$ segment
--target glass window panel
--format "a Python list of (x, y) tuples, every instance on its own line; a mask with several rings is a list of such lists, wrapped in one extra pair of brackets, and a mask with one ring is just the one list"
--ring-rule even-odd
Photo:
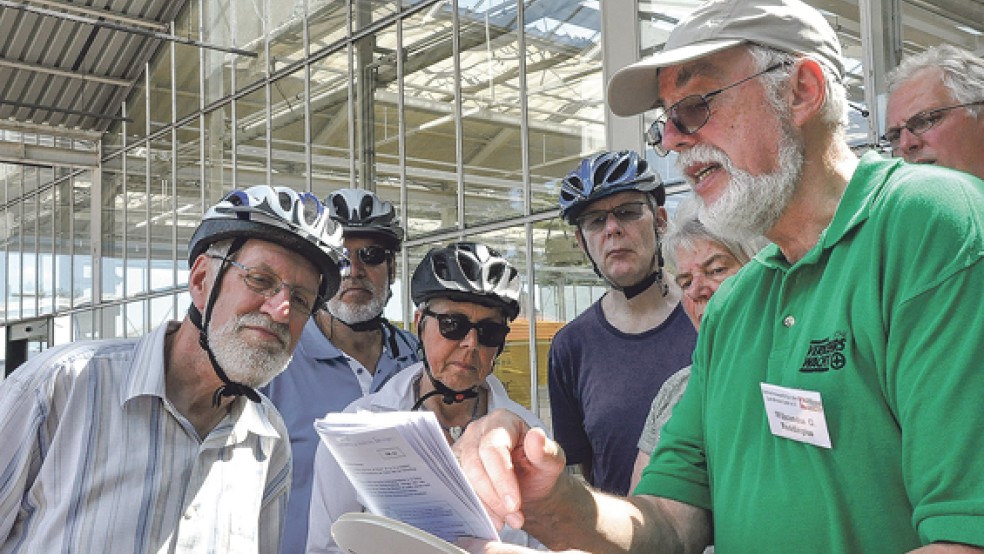
[(123, 338), (127, 336), (125, 333), (125, 323), (123, 315), (124, 309), (124, 305), (114, 304), (113, 305), (105, 306), (98, 310), (99, 317), (101, 318), (98, 335), (102, 339), (114, 338)]
[(559, 3), (548, 0), (536, 0), (528, 3), (524, 13), (527, 97), (529, 116), (529, 152), (532, 193), (532, 213), (556, 210), (558, 192), (555, 181), (576, 167), (580, 159), (605, 147), (602, 61), (600, 39), (601, 18), (597, 2)]
[(348, 8), (351, 2), (339, 2), (335, 0), (307, 0), (308, 14), (308, 24), (310, 44), (309, 50), (313, 55), (334, 44), (346, 36), (347, 26)]
[(148, 248), (150, 234), (149, 191), (147, 168), (147, 152), (145, 146), (127, 151), (125, 160), (126, 176), (124, 195), (125, 206), (124, 210), (125, 218), (124, 241), (125, 255), (124, 296), (129, 297), (146, 292), (148, 284), (147, 264), (149, 255)]
[(102, 176), (103, 192), (101, 244), (102, 258), (102, 298), (105, 302), (122, 298), (123, 292), (124, 223), (125, 182), (121, 169), (121, 156), (104, 162)]
[[(36, 254), (38, 245), (38, 201), (37, 194), (33, 192), (21, 198), (23, 208), (20, 228), (21, 234), (21, 317), (26, 318), (36, 316), (38, 299), (41, 294), (37, 264), (39, 259)], [(42, 172), (34, 172), (36, 177)], [(49, 176), (51, 172), (46, 172)]]
[(72, 246), (71, 233), (71, 182), (64, 180), (55, 184), (53, 201), (54, 207), (54, 229), (53, 233), (55, 258), (55, 302), (57, 309), (64, 310), (72, 306), (73, 289), (71, 259)]
[(198, 118), (177, 130), (177, 168), (174, 210), (169, 224), (176, 226), (176, 266), (178, 275), (176, 285), (181, 286), (186, 285), (188, 244), (203, 215), (201, 171), (201, 136)]
[(272, 147), (271, 166), (273, 178), (273, 184), (290, 186), (296, 190), (307, 190), (307, 185), (304, 177), (307, 172), (307, 165), (305, 125), (305, 104), (306, 98), (304, 88), (305, 70), (302, 68), (271, 83), (271, 125)]
[[(232, 141), (231, 122), (232, 103), (226, 103), (204, 114), (205, 133), (202, 139), (205, 143), (205, 184), (202, 188), (204, 197), (203, 206), (211, 206), (220, 198), (224, 192), (233, 189), (232, 154)], [(197, 215), (201, 216), (204, 212), (203, 208)]]
[[(175, 67), (175, 87), (177, 112), (174, 119), (179, 120), (193, 113), (198, 111), (201, 94), (200, 86), (201, 54), (210, 51), (195, 46), (175, 42), (174, 46), (177, 63)], [(187, 3), (181, 14), (175, 21), (176, 35), (197, 39), (199, 38), (201, 4), (195, 0)]]
[(141, 300), (126, 303), (123, 307), (123, 311), (124, 315), (122, 323), (123, 329), (127, 337), (137, 337), (149, 332), (145, 325), (146, 313), (146, 301)]
[(404, 105), (406, 169), (406, 182), (408, 190), (408, 231), (411, 236), (458, 227), (456, 135), (453, 110), (455, 83), (452, 42), (453, 23), (451, 2), (437, 2), (428, 9), (411, 15), (403, 23), (403, 40), (406, 59), (404, 66)]
[(150, 112), (150, 132), (152, 133), (165, 127), (174, 122), (174, 116), (172, 108), (172, 86), (171, 69), (172, 57), (170, 43), (166, 43), (158, 52), (158, 54), (151, 64)]
[(469, 226), (523, 215), (525, 208), (524, 180), (521, 145), (522, 92), (519, 85), (520, 70), (519, 48), (517, 34), (517, 3), (513, 0), (495, 0), (491, 2), (472, 1), (459, 2), (459, 31), (462, 107), (462, 144), (465, 193), (465, 223)]
[(249, 2), (230, 2), (226, 4), (227, 8), (235, 12), (231, 17), (233, 32), (232, 41), (235, 47), (256, 54), (256, 56), (235, 55), (231, 57), (231, 63), (235, 73), (235, 90), (240, 91), (266, 78), (269, 66), (266, 51), (266, 34), (270, 28), (268, 24), (269, 16), (268, 10), (271, 2), (276, 3), (276, 0), (258, 0)]
[(85, 340), (89, 340), (99, 338), (97, 332), (96, 310), (88, 310), (79, 312), (72, 313), (72, 341)]
[(167, 321), (180, 319), (183, 315), (179, 316), (175, 311), (175, 297), (170, 295), (150, 299), (150, 330), (162, 324)]
[(142, 75), (137, 82), (125, 104), (127, 121), (125, 126), (127, 141), (128, 144), (134, 144), (147, 135), (146, 91), (145, 84), (145, 80)]
[(91, 230), (90, 225), (92, 218), (91, 189), (92, 185), (91, 172), (87, 170), (80, 173), (72, 178), (72, 193), (73, 249), (73, 282), (74, 286), (73, 301), (73, 307), (88, 303), (93, 303), (94, 299), (92, 287), (93, 275)]
[(146, 223), (149, 228), (151, 245), (150, 252), (151, 261), (150, 286), (152, 291), (168, 289), (174, 287), (173, 261), (176, 257), (176, 248), (174, 240), (174, 217), (175, 203), (173, 167), (174, 152), (172, 148), (172, 133), (164, 133), (152, 142), (150, 186), (148, 201), (149, 218)]
[(267, 121), (266, 88), (262, 87), (236, 101), (237, 130), (236, 139), (237, 144), (235, 165), (236, 177), (235, 185), (239, 188), (244, 188), (255, 185), (266, 184), (267, 144)]
[(269, 44), (271, 65), (270, 72), (275, 73), (282, 70), (287, 66), (303, 61), (305, 57), (304, 39), (304, 0), (296, 0), (288, 2), (269, 0), (270, 20), (269, 28), (271, 32), (268, 38)]
[(357, 31), (374, 23), (393, 15), (396, 11), (398, 7), (396, 3), (391, 0), (353, 0), (352, 6), (353, 31)]
[(310, 145), (312, 160), (312, 190), (322, 199), (330, 190), (351, 186), (351, 153), (353, 149), (349, 140), (349, 65), (347, 51), (341, 50), (313, 63), (310, 70), (310, 95), (311, 129)]

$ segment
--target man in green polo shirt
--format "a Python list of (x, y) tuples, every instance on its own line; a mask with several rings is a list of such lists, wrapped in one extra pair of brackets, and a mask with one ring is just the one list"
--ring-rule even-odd
[[(471, 481), (495, 518), (527, 531), (553, 549), (575, 548), (593, 552), (698, 552), (710, 543), (720, 552), (984, 552), (984, 435), (979, 422), (984, 388), (984, 320), (979, 310), (984, 287), (984, 182), (965, 173), (883, 159), (873, 152), (858, 159), (846, 145), (844, 68), (837, 36), (819, 12), (798, 0), (715, 0), (701, 6), (672, 32), (663, 51), (617, 72), (609, 83), (608, 100), (613, 112), (624, 116), (655, 109), (657, 118), (647, 137), (657, 153), (679, 152), (678, 165), (701, 201), (700, 220), (724, 236), (763, 234), (774, 242), (717, 291), (704, 315), (690, 382), (631, 498), (600, 494), (562, 472), (564, 453), (539, 430), (529, 430), (501, 411), (473, 425), (455, 448)], [(502, 545), (486, 545), (485, 553), (518, 552)]]

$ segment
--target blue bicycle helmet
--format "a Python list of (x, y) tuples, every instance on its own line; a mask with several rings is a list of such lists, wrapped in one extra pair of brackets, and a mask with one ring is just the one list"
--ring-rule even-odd
[(391, 202), (382, 200), (374, 193), (363, 189), (345, 188), (332, 192), (326, 197), (324, 202), (331, 218), (342, 226), (346, 236), (371, 236), (380, 238), (389, 248), (398, 251), (402, 245), (404, 233), (397, 220), (395, 210)]
[(617, 193), (633, 190), (652, 194), (658, 206), (663, 206), (665, 199), (665, 190), (659, 176), (651, 170), (647, 161), (636, 152), (627, 150), (616, 152), (604, 152), (582, 160), (578, 168), (571, 172), (562, 180), (559, 196), (560, 215), (567, 223), (574, 225), (578, 216), (590, 203)]

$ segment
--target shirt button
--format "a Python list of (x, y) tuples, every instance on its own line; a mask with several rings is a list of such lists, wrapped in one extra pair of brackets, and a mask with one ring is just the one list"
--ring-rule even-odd
[(789, 315), (783, 319), (783, 325), (789, 328), (795, 325), (795, 319), (793, 316)]
[(360, 368), (356, 370), (357, 374), (361, 375), (363, 373), (363, 369)]

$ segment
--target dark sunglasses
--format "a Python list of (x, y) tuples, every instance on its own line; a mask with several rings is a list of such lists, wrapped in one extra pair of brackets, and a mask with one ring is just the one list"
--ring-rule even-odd
[(628, 202), (619, 205), (607, 210), (593, 210), (583, 213), (577, 217), (576, 222), (583, 231), (597, 232), (605, 228), (607, 224), (609, 214), (615, 217), (620, 224), (640, 219), (644, 212), (645, 202)]
[(476, 323), (472, 322), (464, 314), (439, 314), (425, 308), (422, 313), (426, 316), (432, 317), (438, 321), (438, 328), (441, 335), (446, 339), (456, 341), (464, 339), (473, 327), (477, 332), (478, 343), (487, 347), (499, 347), (503, 345), (510, 328), (504, 324), (489, 320), (483, 320)]
[(695, 133), (707, 123), (711, 114), (709, 104), (712, 99), (723, 92), (767, 73), (786, 66), (785, 62), (772, 65), (759, 72), (726, 86), (702, 95), (694, 94), (685, 97), (668, 108), (660, 108), (656, 119), (645, 133), (646, 142), (653, 147), (656, 153), (661, 157), (666, 156), (669, 150), (663, 146), (664, 132), (667, 121), (672, 121), (679, 132), (688, 135)]
[(902, 129), (906, 129), (916, 136), (921, 135), (931, 129), (943, 119), (947, 112), (955, 109), (980, 105), (984, 105), (984, 100), (942, 107), (917, 113), (906, 120), (902, 126), (889, 128), (881, 138), (884, 141), (890, 144), (894, 151), (899, 149)]
[(361, 247), (350, 253), (349, 258), (353, 255), (357, 255), (360, 261), (367, 266), (376, 266), (387, 260), (390, 256), (394, 254), (394, 251), (377, 245), (372, 245)]

